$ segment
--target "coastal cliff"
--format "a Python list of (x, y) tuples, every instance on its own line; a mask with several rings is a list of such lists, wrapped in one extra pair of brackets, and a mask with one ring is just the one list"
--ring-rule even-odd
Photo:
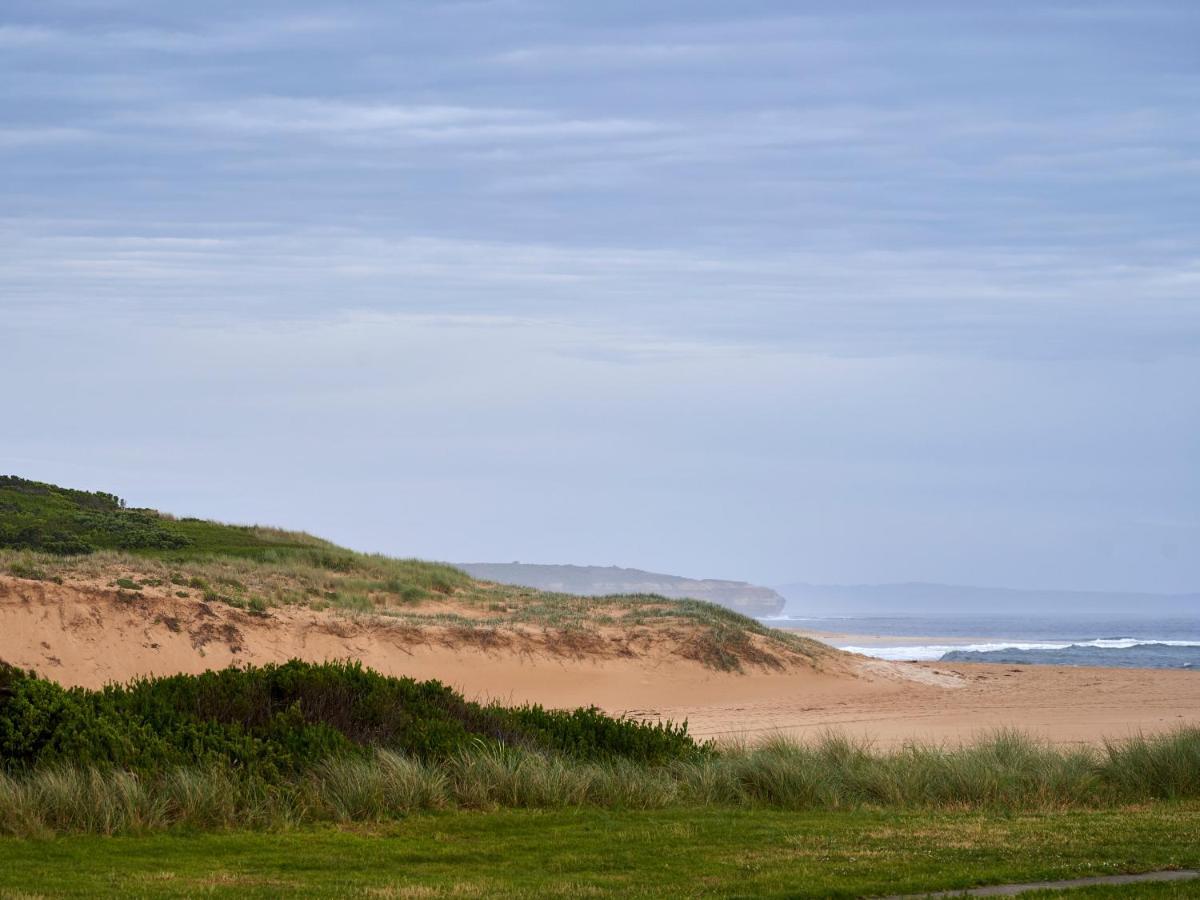
[(613, 566), (542, 565), (515, 563), (469, 563), (456, 565), (473, 577), (503, 584), (527, 586), (541, 590), (592, 596), (615, 594), (655, 594), (672, 599), (689, 598), (710, 602), (753, 617), (777, 615), (784, 609), (785, 598), (772, 589), (739, 581), (712, 579), (697, 579)]

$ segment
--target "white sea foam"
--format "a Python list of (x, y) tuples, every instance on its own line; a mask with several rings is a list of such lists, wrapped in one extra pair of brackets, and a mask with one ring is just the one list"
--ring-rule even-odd
[(1131, 638), (1108, 638), (1074, 642), (1066, 641), (1044, 642), (1001, 641), (985, 643), (974, 643), (894, 646), (856, 646), (837, 644), (840, 649), (876, 658), (895, 661), (936, 661), (946, 654), (954, 651), (987, 652), (1006, 650), (1062, 650), (1072, 648), (1083, 648), (1101, 650), (1124, 650), (1139, 646), (1190, 647), (1200, 647), (1200, 641), (1139, 639)]

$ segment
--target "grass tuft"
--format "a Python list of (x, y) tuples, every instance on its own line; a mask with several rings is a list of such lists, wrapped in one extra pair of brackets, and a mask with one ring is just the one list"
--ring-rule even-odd
[(300, 774), (274, 783), (220, 766), (179, 767), (145, 775), (86, 767), (55, 766), (0, 778), (0, 834), (34, 837), (68, 833), (133, 834), (163, 829), (212, 830), (251, 828), (280, 829), (307, 823), (380, 823), (431, 810), (578, 809), (643, 810), (673, 808), (776, 809), (802, 811), (1044, 814), (1078, 810), (1123, 808), (1151, 801), (1200, 801), (1200, 729), (1186, 729), (1157, 737), (1143, 737), (1097, 749), (1059, 751), (1011, 730), (956, 748), (912, 744), (895, 752), (877, 753), (864, 743), (833, 734), (808, 744), (777, 738), (755, 747), (730, 747), (718, 753), (656, 765), (623, 758), (587, 760), (477, 741), (446, 758), (431, 760), (379, 749), (369, 755), (328, 758)]

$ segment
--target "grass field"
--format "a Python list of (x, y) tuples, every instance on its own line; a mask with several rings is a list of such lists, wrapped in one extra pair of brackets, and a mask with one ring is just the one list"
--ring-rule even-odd
[[(255, 833), (236, 832), (112, 838), (76, 837), (40, 841), (0, 839), (0, 896), (357, 896), (380, 897), (480, 896), (627, 896), (858, 897), (1049, 879), (1200, 866), (1200, 805), (1161, 804), (1115, 810), (1004, 816), (969, 813), (795, 813), (767, 810), (700, 810), (447, 813), (416, 816), (390, 826)], [(1085, 896), (1194, 896), (1198, 885), (1182, 884), (1090, 891)]]

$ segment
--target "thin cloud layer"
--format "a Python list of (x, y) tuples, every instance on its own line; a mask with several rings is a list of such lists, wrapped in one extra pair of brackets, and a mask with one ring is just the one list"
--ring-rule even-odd
[[(506, 0), (415, 4), (217, 3), (149, 9), (137, 3), (14, 0), (0, 18), (0, 306), (8, 336), (0, 376), (22, 386), (23, 431), (0, 443), (0, 467), (132, 493), (125, 481), (155, 481), (149, 503), (257, 519), (265, 509), (374, 549), (456, 558), (599, 562), (773, 581), (950, 580), (1057, 587), (1196, 590), (1200, 569), (1200, 427), (1200, 349), (1200, 118), (1199, 13), (1192, 3), (866, 3), (698, 2), (562, 4)], [(308, 477), (308, 465), (332, 475), (314, 510), (279, 502), (284, 478)], [(268, 461), (302, 441), (305, 464), (291, 468)], [(665, 530), (655, 510), (697, 524)], [(367, 506), (339, 508), (347, 490)], [(431, 513), (449, 495), (455, 516)]]

